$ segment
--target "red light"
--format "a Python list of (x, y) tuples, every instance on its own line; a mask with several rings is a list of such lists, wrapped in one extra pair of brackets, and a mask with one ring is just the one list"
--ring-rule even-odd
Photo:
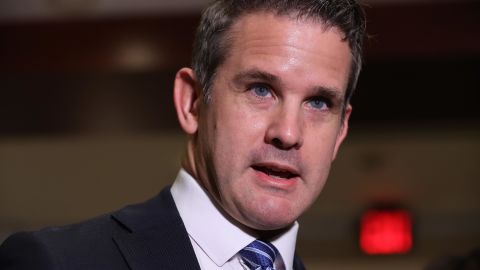
[(404, 254), (410, 251), (412, 247), (412, 222), (410, 213), (404, 210), (369, 210), (361, 217), (360, 234), (359, 240), (361, 250), (365, 253), (370, 255), (397, 254)]

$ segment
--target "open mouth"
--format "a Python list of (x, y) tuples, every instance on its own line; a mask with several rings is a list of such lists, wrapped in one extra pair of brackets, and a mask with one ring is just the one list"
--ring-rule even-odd
[(251, 167), (257, 171), (259, 171), (269, 176), (280, 179), (284, 180), (288, 180), (299, 176), (298, 173), (288, 169), (284, 169), (270, 166), (255, 165)]

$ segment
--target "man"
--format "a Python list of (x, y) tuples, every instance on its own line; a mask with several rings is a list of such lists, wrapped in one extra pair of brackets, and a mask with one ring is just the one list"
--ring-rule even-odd
[(361, 47), (365, 22), (362, 10), (353, 0), (281, 1), (273, 0), (215, 1), (204, 13), (196, 36), (192, 68), (183, 68), (175, 75), (174, 102), (180, 124), (188, 136), (187, 152), (180, 172), (172, 187), (164, 190), (154, 199), (83, 223), (28, 233), (20, 233), (8, 238), (0, 249), (0, 269), (263, 269), (303, 269), (303, 265), (294, 254), (298, 225), (296, 220), (316, 199), (326, 180), (331, 163), (347, 133), (349, 116), (352, 110), (349, 101), (357, 80), (361, 64)]

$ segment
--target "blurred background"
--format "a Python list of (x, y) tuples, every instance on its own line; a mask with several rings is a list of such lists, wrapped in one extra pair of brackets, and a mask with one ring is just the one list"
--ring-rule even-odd
[[(73, 223), (150, 198), (172, 182), (178, 170), (184, 147), (185, 138), (177, 123), (172, 102), (172, 83), (176, 70), (189, 64), (193, 34), (206, 0), (1, 0), (0, 5), (0, 242), (14, 231), (39, 229), (45, 226)], [(421, 269), (433, 260), (450, 256), (465, 256), (480, 244), (480, 2), (455, 0), (370, 0), (366, 2), (369, 38), (365, 49), (365, 65), (353, 103), (354, 110), (349, 136), (333, 166), (331, 176), (320, 198), (301, 221), (298, 249), (309, 269)], [(372, 221), (372, 211), (380, 215)], [(398, 238), (403, 245), (398, 250)]]

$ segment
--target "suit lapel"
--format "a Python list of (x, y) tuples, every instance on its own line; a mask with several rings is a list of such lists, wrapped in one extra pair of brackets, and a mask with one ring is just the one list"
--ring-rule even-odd
[(131, 270), (151, 270), (155, 269), (176, 270), (185, 270), (200, 269), (199, 265), (189, 238), (183, 223), (179, 215), (170, 192), (170, 187), (163, 190), (158, 196), (142, 204), (127, 207), (113, 214), (112, 218), (119, 223), (118, 229), (114, 232), (113, 239), (119, 248)]
[(297, 255), (294, 256), (293, 269), (296, 270), (305, 270), (305, 267), (300, 259)]

